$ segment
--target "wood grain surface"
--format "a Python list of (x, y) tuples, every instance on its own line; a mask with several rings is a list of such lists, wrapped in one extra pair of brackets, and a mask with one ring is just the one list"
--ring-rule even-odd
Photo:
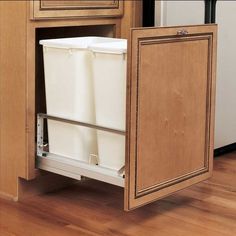
[(98, 0), (88, 1), (82, 0), (74, 0), (68, 1), (61, 0), (57, 1), (53, 0), (35, 0), (30, 2), (32, 19), (41, 19), (48, 18), (46, 19), (55, 18), (60, 18), (83, 17), (91, 18), (104, 17), (118, 17), (122, 15), (124, 9), (123, 4), (123, 0), (108, 0), (104, 1)]
[(66, 189), (35, 197), (30, 198), (20, 203), (15, 203), (8, 201), (0, 200), (0, 235), (3, 236), (67, 236), (81, 235), (94, 236), (114, 235), (125, 236), (144, 236), (148, 235), (153, 236), (200, 236), (231, 236), (236, 235), (236, 152), (215, 159), (213, 177), (209, 180), (182, 191), (176, 194), (128, 213), (123, 211), (123, 190), (120, 188), (90, 180)]
[[(209, 178), (212, 172), (214, 119), (215, 95), (215, 77), (217, 25), (203, 25), (201, 26), (189, 26), (133, 29), (129, 43), (129, 65), (128, 76), (127, 123), (126, 175), (125, 200), (125, 209), (130, 210), (161, 198), (172, 193)], [(182, 30), (189, 32), (183, 38), (178, 35)]]

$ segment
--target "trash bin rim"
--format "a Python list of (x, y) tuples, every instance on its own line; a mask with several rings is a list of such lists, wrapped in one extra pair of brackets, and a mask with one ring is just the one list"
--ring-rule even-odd
[(102, 43), (96, 43), (89, 46), (89, 48), (92, 52), (96, 53), (111, 54), (127, 54), (127, 40), (125, 39), (119, 39), (121, 40), (108, 42)]
[(112, 41), (120, 41), (120, 39), (105, 37), (89, 36), (85, 36), (87, 37), (76, 37), (66, 38), (48, 39), (44, 39), (39, 41), (39, 44), (49, 48), (70, 49), (89, 49), (89, 47), (91, 44), (98, 43), (103, 43)]

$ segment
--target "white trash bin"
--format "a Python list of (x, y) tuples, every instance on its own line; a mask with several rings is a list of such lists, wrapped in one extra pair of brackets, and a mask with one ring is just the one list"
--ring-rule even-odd
[[(90, 50), (88, 50), (88, 46), (93, 43), (114, 41), (114, 38), (96, 37), (82, 37), (78, 38), (69, 38), (45, 40), (41, 40), (39, 44), (43, 45), (44, 53), (45, 84), (46, 90), (46, 94), (47, 114), (51, 115), (89, 123), (95, 123), (95, 117), (92, 74), (92, 69), (91, 62), (92, 54)], [(92, 129), (54, 121), (48, 120), (49, 150), (52, 153), (70, 158), (87, 162), (89, 161), (90, 155), (97, 154), (97, 148), (96, 131)]]
[[(127, 57), (127, 40), (122, 40), (118, 42), (92, 44), (90, 47), (93, 52), (93, 71), (95, 102), (96, 120), (96, 124), (110, 128), (121, 130), (125, 130), (126, 122), (126, 79)], [(113, 169), (118, 170), (125, 165), (125, 136), (110, 133), (101, 131), (97, 131), (97, 137), (98, 147), (99, 165)]]

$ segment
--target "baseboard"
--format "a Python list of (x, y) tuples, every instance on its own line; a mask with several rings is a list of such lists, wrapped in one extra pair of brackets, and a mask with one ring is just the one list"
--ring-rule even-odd
[(232, 143), (232, 144), (219, 148), (215, 149), (214, 152), (214, 157), (217, 157), (231, 152), (236, 151), (236, 143)]
[(18, 198), (12, 195), (2, 192), (0, 192), (0, 198), (5, 200), (16, 201), (18, 200)]

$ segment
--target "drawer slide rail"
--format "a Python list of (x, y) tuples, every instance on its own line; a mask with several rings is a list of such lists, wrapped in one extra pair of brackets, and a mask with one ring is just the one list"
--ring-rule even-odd
[(127, 132), (120, 130), (118, 130), (96, 125), (68, 119), (53, 116), (41, 113), (37, 114), (37, 149), (36, 168), (55, 173), (61, 175), (80, 180), (82, 176), (94, 179), (116, 185), (124, 188), (124, 166), (119, 171), (107, 168), (97, 165), (77, 160), (51, 153), (46, 150), (47, 145), (44, 144), (44, 121), (47, 119), (56, 121), (75, 125), (89, 128), (112, 133), (125, 136)]

